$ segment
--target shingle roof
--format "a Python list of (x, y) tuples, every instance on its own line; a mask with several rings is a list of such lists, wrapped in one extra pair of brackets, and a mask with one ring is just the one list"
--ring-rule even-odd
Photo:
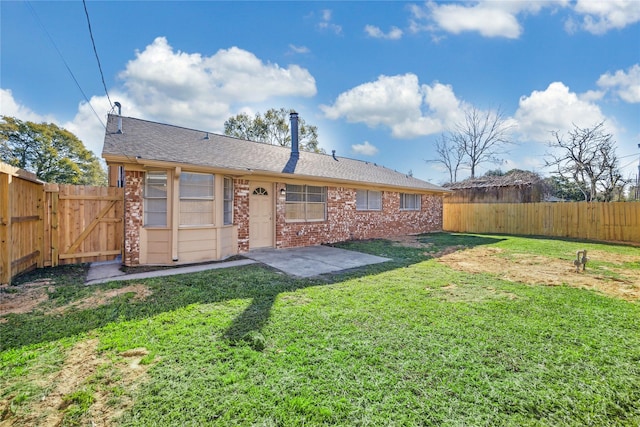
[(311, 178), (324, 178), (355, 183), (371, 183), (379, 185), (437, 192), (448, 192), (448, 190), (430, 183), (369, 162), (323, 154), (301, 151), (292, 174), (284, 172), (290, 159), (291, 148), (271, 145), (186, 128), (127, 117), (121, 117), (123, 133), (118, 133), (118, 116), (109, 114), (102, 156), (106, 158), (117, 157), (138, 158), (148, 160), (161, 161), (224, 169), (232, 171), (257, 173), (264, 172)]

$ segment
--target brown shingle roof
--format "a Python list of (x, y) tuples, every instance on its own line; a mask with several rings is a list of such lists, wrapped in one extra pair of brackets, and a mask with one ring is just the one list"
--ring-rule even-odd
[[(123, 157), (161, 161), (224, 169), (239, 172), (251, 171), (255, 173), (264, 172), (285, 174), (285, 168), (290, 159), (291, 148), (254, 142), (201, 131), (128, 117), (121, 117), (123, 133), (117, 133), (117, 116), (109, 114), (102, 155), (105, 159)], [(303, 177), (324, 178), (354, 183), (376, 184), (407, 189), (424, 190), (435, 192), (449, 192), (443, 188), (374, 163), (323, 154), (301, 151), (292, 175)]]

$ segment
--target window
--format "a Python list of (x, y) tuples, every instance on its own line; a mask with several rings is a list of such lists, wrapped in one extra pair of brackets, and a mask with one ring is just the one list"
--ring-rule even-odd
[(232, 178), (224, 177), (224, 193), (223, 197), (224, 201), (223, 203), (224, 219), (223, 221), (224, 225), (229, 225), (233, 223), (233, 182)]
[(144, 225), (152, 227), (167, 227), (167, 171), (148, 171), (145, 175), (144, 200)]
[(261, 187), (256, 187), (258, 188), (255, 188), (252, 194), (254, 195), (267, 196), (268, 196), (268, 192), (265, 188)]
[(324, 221), (326, 218), (326, 187), (321, 187), (302, 185), (294, 185), (286, 184), (286, 212), (285, 216), (287, 220), (296, 221)]
[(418, 194), (412, 194), (400, 193), (400, 210), (421, 210), (421, 196)]
[(382, 200), (381, 198), (382, 194), (380, 191), (364, 190), (357, 190), (356, 195), (356, 210), (382, 210)]
[(118, 166), (117, 169), (117, 179), (116, 186), (119, 188), (124, 188), (125, 184), (125, 171), (124, 166)]
[(214, 225), (214, 176), (211, 174), (193, 173), (183, 172), (180, 176), (180, 184), (179, 188), (180, 196), (180, 225)]

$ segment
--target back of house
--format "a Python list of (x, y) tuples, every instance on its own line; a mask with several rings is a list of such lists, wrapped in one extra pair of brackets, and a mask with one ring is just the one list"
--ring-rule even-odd
[[(108, 164), (110, 185), (125, 187), (125, 237), (123, 262), (129, 266), (146, 264), (169, 265), (217, 260), (258, 248), (283, 248), (324, 244), (353, 239), (382, 238), (397, 235), (441, 231), (443, 196), (448, 190), (373, 163), (331, 155), (298, 150), (297, 132), (292, 131), (292, 147), (274, 146), (186, 128), (109, 114), (102, 155)], [(297, 115), (292, 114), (292, 130), (297, 123)]]

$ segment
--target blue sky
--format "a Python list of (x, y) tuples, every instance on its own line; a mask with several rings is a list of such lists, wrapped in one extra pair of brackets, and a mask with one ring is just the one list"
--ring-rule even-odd
[[(318, 126), (320, 144), (328, 153), (375, 162), (435, 183), (444, 183), (449, 175), (438, 165), (424, 162), (435, 157), (434, 144), (439, 135), (463, 119), (465, 108), (501, 109), (511, 125), (513, 143), (501, 164), (483, 164), (479, 170), (522, 168), (546, 174), (544, 158), (551, 131), (566, 132), (574, 124), (585, 127), (603, 121), (614, 136), (625, 177), (636, 177), (640, 138), (640, 0), (412, 2), (253, 2), (87, 1), (87, 7), (109, 97), (123, 105), (123, 115), (221, 133), (225, 119), (240, 112), (255, 113), (278, 107), (295, 108), (307, 123)], [(110, 109), (91, 43), (82, 1), (4, 1), (0, 2), (1, 24), (0, 113), (25, 120), (54, 122), (76, 133), (95, 154), (101, 155), (105, 116)]]

